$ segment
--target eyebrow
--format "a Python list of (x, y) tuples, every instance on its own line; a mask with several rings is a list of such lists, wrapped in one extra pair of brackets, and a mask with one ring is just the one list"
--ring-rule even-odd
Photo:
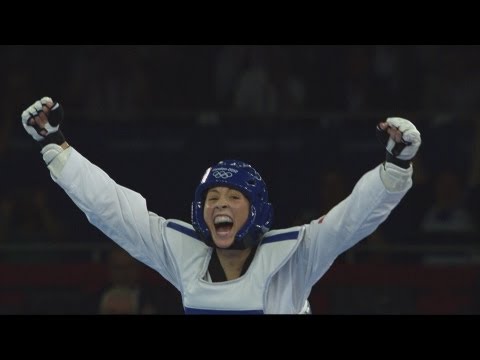
[[(207, 191), (207, 195), (211, 193), (221, 194), (220, 193), (220, 191), (215, 188), (212, 188)], [(242, 194), (240, 191), (232, 188), (228, 188), (228, 191), (233, 191), (237, 193)]]

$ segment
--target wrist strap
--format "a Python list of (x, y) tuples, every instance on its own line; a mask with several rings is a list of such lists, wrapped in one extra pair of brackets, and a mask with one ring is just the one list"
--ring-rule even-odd
[(42, 148), (49, 144), (54, 144), (61, 145), (65, 142), (65, 138), (61, 130), (59, 130), (46, 136), (44, 140), (39, 141), (39, 143)]
[(411, 161), (409, 160), (402, 160), (397, 158), (390, 153), (391, 152), (386, 151), (386, 161), (390, 163), (392, 163), (404, 169), (409, 169), (411, 164)]

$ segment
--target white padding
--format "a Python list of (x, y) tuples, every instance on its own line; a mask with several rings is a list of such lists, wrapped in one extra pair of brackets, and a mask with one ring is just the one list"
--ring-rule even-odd
[(385, 162), (383, 166), (380, 167), (380, 175), (383, 183), (386, 189), (391, 192), (400, 192), (406, 190), (412, 186), (412, 181), (413, 167), (411, 166), (407, 169), (405, 169), (388, 162)]
[(66, 163), (67, 162), (72, 150), (71, 147), (64, 149), (60, 146), (56, 144), (48, 144), (43, 148), (41, 152), (43, 156), (43, 158), (49, 169), (51, 174), (54, 178), (58, 178)]

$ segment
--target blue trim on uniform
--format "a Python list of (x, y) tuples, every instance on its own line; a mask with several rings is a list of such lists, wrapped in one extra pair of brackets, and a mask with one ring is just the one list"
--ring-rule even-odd
[(189, 308), (185, 307), (184, 309), (186, 315), (262, 315), (264, 314), (262, 310), (211, 310), (201, 309)]
[(288, 240), (296, 240), (298, 237), (299, 231), (294, 231), (292, 232), (284, 233), (267, 237), (263, 239), (262, 244), (266, 244), (276, 242)]
[(167, 225), (167, 227), (177, 231), (193, 238), (197, 240), (200, 240), (198, 235), (195, 230), (191, 229), (176, 223), (170, 222)]

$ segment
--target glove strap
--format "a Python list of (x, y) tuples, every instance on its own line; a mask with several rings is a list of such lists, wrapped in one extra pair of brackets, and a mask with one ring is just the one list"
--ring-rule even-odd
[(411, 161), (409, 160), (402, 160), (397, 158), (390, 153), (391, 152), (386, 151), (386, 161), (390, 163), (394, 164), (404, 169), (409, 169), (411, 164)]
[(46, 136), (45, 139), (38, 142), (41, 147), (42, 148), (49, 144), (54, 144), (61, 145), (65, 142), (65, 138), (63, 134), (60, 129), (59, 130)]
[[(394, 164), (404, 169), (409, 169), (411, 162), (410, 160), (403, 160), (396, 158), (405, 147), (410, 144), (403, 142), (401, 143), (397, 143), (393, 148), (391, 154), (387, 149), (386, 154), (386, 161), (390, 163)], [(377, 138), (382, 145), (386, 147), (388, 143), (390, 137), (388, 133), (384, 130), (382, 130), (377, 124), (376, 130), (376, 134)]]
[[(63, 108), (60, 103), (56, 102), (53, 105), (48, 116), (48, 121), (51, 127), (56, 127), (62, 123), (64, 116), (64, 112)], [(65, 138), (63, 134), (59, 128), (58, 130), (52, 133), (47, 135), (43, 140), (39, 141), (39, 143), (42, 148), (49, 144), (54, 144), (61, 145), (65, 142)], [(36, 131), (40, 134), (38, 130)]]

